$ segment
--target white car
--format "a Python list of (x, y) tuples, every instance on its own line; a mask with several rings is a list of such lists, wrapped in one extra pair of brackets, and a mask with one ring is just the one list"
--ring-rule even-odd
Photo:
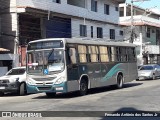
[(8, 92), (15, 92), (19, 94), (20, 95), (25, 95), (27, 93), (26, 90), (26, 67), (15, 67), (17, 68), (13, 68), (6, 73), (5, 75), (0, 77), (0, 93), (1, 95)]
[(160, 66), (156, 64), (149, 64), (147, 65), (142, 65), (138, 70), (138, 79), (136, 80), (147, 79), (153, 79), (153, 80), (157, 78), (158, 77), (160, 77)]

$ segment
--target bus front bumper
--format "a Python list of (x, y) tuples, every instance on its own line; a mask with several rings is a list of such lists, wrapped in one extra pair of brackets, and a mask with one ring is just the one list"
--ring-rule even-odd
[(53, 85), (31, 85), (27, 84), (27, 93), (39, 93), (46, 92), (49, 93), (47, 92), (61, 93), (66, 93), (67, 91), (67, 84), (65, 83), (61, 83), (63, 84)]

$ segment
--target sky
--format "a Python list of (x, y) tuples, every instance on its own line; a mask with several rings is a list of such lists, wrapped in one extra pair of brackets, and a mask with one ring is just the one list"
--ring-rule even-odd
[[(134, 2), (135, 5), (139, 5), (137, 6), (147, 9), (145, 8), (152, 9), (158, 9), (160, 13), (160, 0), (147, 0), (149, 1), (139, 2)], [(127, 3), (130, 3), (132, 1), (130, 0), (126, 0)], [(143, 0), (138, 0), (141, 1)], [(135, 0), (133, 0), (133, 1), (134, 1)], [(158, 7), (155, 7), (156, 6)]]

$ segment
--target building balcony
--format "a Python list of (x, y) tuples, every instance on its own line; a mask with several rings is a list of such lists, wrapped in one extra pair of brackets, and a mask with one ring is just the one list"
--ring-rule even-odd
[[(136, 15), (138, 16), (134, 16), (133, 19), (133, 25), (142, 26), (143, 25), (147, 25), (156, 27), (160, 27), (160, 20), (156, 19), (146, 16), (140, 15)], [(131, 24), (131, 16), (126, 16), (128, 17), (120, 17), (119, 22), (121, 25), (125, 25), (130, 26)]]
[[(119, 12), (117, 11), (115, 11), (115, 7), (112, 6), (110, 9), (111, 9), (112, 13), (109, 15), (104, 14), (104, 9), (102, 9), (104, 5), (101, 3), (102, 4), (98, 4), (98, 12), (95, 12), (91, 11), (91, 8), (90, 1), (86, 1), (88, 2), (84, 4), (86, 4), (85, 7), (81, 7), (77, 5), (72, 5), (67, 3), (67, 0), (61, 0), (61, 3), (56, 3), (51, 0), (17, 0), (17, 6), (20, 10), (20, 8), (24, 8), (24, 9), (28, 7), (29, 8), (33, 8), (41, 10), (50, 11), (54, 13), (58, 13), (66, 15), (78, 17), (87, 19), (105, 22), (116, 24), (118, 24), (119, 20)], [(117, 4), (118, 6), (118, 2), (124, 1), (122, 0), (117, 0)], [(23, 9), (22, 11), (24, 12)], [(82, 4), (81, 6), (83, 6)]]
[(144, 52), (150, 54), (160, 54), (160, 46), (158, 45), (145, 45), (144, 48)]

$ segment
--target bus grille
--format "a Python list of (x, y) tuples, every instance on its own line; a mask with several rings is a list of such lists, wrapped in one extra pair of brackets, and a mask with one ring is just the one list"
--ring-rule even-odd
[(57, 77), (50, 77), (46, 78), (32, 78), (36, 81), (51, 81), (55, 79)]
[(51, 90), (51, 87), (38, 87), (38, 88), (40, 91), (47, 90)]

